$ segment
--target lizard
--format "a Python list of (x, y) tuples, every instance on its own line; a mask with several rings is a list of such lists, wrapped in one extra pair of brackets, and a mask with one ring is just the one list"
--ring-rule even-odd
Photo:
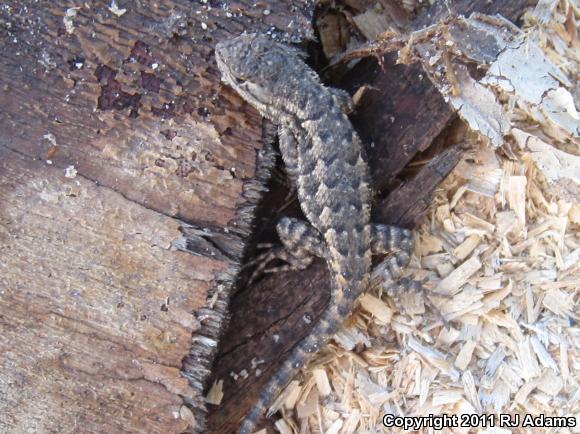
[(394, 280), (409, 261), (413, 238), (412, 231), (398, 227), (370, 223), (370, 213), (372, 197), (369, 168), (364, 156), (362, 143), (347, 116), (353, 106), (350, 95), (345, 91), (324, 86), (315, 72), (304, 61), (304, 55), (296, 48), (277, 42), (263, 34), (243, 34), (234, 38), (219, 42), (215, 48), (216, 61), (224, 83), (232, 88), (262, 115), (277, 126), (280, 150), (289, 178), (295, 185), (300, 206), (307, 221), (286, 217), (281, 219), (276, 227), (282, 246), (272, 249), (269, 258), (280, 258), (289, 263), (288, 267), (302, 269), (310, 264), (314, 256), (324, 259), (328, 265), (330, 273), (330, 303), (309, 334), (293, 348), (288, 358), (266, 385), (258, 401), (240, 425), (238, 434), (250, 434), (266, 410), (295, 374), (335, 333), (357, 305), (357, 299), (370, 284), (371, 254), (393, 253), (388, 259), (389, 277)]

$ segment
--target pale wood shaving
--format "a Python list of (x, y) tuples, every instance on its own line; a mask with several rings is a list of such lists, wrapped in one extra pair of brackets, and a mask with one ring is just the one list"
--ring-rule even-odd
[(527, 178), (524, 176), (510, 176), (508, 180), (507, 193), (509, 205), (515, 212), (521, 224), (525, 226), (526, 220), (526, 194)]
[(468, 257), (480, 243), (482, 239), (481, 236), (475, 234), (469, 236), (466, 240), (454, 249), (453, 253), (456, 258), (461, 261)]
[(467, 398), (477, 413), (481, 413), (482, 409), (481, 405), (475, 384), (474, 378), (471, 371), (465, 371), (462, 376), (462, 381), (466, 398)]
[(320, 396), (324, 397), (329, 395), (332, 391), (325, 369), (314, 369), (313, 374), (318, 390)]
[(355, 24), (364, 36), (369, 40), (374, 40), (382, 33), (388, 30), (394, 26), (390, 17), (380, 6), (380, 3), (376, 3), (374, 7), (367, 9), (364, 13), (354, 16), (353, 20)]
[(279, 433), (284, 434), (293, 434), (293, 431), (286, 421), (283, 419), (278, 419), (275, 423), (275, 425)]
[(287, 387), (283, 394), (285, 397), (284, 403), (284, 407), (288, 409), (293, 409), (297, 402), (301, 392), (300, 383), (294, 379)]
[(465, 370), (471, 361), (472, 355), (476, 345), (476, 342), (472, 340), (468, 340), (463, 346), (459, 352), (455, 360), (454, 364), (457, 368), (461, 370)]
[(343, 423), (342, 419), (338, 419), (324, 432), (327, 434), (338, 434), (340, 431), (343, 425)]
[(223, 388), (224, 380), (216, 380), (213, 384), (206, 396), (205, 401), (210, 404), (219, 405), (224, 395)]
[(361, 297), (360, 302), (361, 307), (365, 310), (370, 313), (378, 320), (384, 323), (389, 323), (392, 317), (393, 313), (387, 304), (378, 298), (373, 296), (369, 294), (366, 294)]
[(482, 267), (482, 263), (478, 257), (472, 257), (459, 266), (439, 283), (435, 289), (436, 293), (443, 293), (449, 295), (455, 295), (474, 273), (478, 271)]

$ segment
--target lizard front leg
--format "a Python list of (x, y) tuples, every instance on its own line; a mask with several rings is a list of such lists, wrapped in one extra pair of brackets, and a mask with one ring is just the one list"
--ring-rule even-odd
[(288, 177), (291, 182), (293, 188), (295, 189), (297, 184), (296, 182), (299, 170), (298, 165), (298, 152), (296, 139), (290, 129), (280, 125), (278, 129), (279, 145), (280, 149)]
[[(328, 259), (328, 255), (322, 235), (312, 226), (308, 222), (293, 218), (285, 217), (279, 221), (276, 228), (282, 245), (272, 247), (270, 251), (259, 257), (256, 262), (261, 263), (253, 274), (305, 269), (312, 261), (314, 257)], [(394, 254), (388, 261), (390, 274), (394, 280), (403, 273), (401, 269), (409, 263), (409, 257), (412, 247), (412, 231), (398, 227), (378, 224), (371, 224), (371, 246), (373, 255), (384, 254)], [(270, 268), (266, 268), (267, 264), (276, 259), (284, 261), (287, 265)]]
[[(318, 257), (326, 259), (327, 255), (324, 242), (320, 233), (307, 222), (294, 218), (284, 217), (278, 223), (276, 227), (282, 245), (275, 246), (252, 262), (259, 264), (258, 265), (252, 276), (251, 281), (261, 273), (270, 273), (287, 271), (292, 270), (302, 270), (310, 265), (314, 257)], [(266, 266), (274, 260), (281, 260), (287, 264), (269, 268)]]

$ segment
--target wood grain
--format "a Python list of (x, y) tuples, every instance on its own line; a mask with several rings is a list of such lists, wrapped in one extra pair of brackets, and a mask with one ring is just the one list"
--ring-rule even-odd
[(192, 2), (187, 0), (149, 1), (104, 1), (5, 1), (0, 8), (0, 329), (0, 432), (202, 432), (205, 409), (203, 389), (225, 316), (232, 282), (249, 233), (253, 210), (263, 190), (262, 182), (269, 157), (262, 153), (261, 118), (231, 91), (221, 85), (212, 50), (218, 41), (248, 29), (277, 32), (282, 37), (298, 39), (311, 37), (312, 2), (272, 1), (257, 7), (254, 1)]

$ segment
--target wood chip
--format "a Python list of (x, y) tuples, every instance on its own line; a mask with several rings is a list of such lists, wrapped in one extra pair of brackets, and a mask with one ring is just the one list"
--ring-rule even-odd
[(280, 434), (293, 434), (293, 431), (289, 425), (283, 420), (285, 419), (278, 419), (275, 423), (275, 425), (277, 429)]
[(284, 403), (284, 407), (287, 409), (291, 409), (295, 408), (297, 402), (300, 395), (301, 390), (299, 381), (293, 380), (286, 388), (285, 392), (283, 392), (286, 396)]
[(436, 367), (443, 373), (449, 376), (455, 381), (460, 377), (458, 372), (445, 358), (440, 352), (431, 348), (424, 346), (414, 339), (409, 339), (409, 348), (416, 352), (424, 358), (427, 362)]
[(476, 342), (472, 340), (468, 340), (462, 347), (457, 356), (454, 363), (455, 367), (461, 370), (465, 370), (470, 362), (472, 357), (473, 351), (476, 345)]
[(544, 346), (536, 336), (532, 336), (530, 339), (530, 342), (535, 353), (542, 366), (549, 368), (554, 371), (557, 371), (557, 366), (555, 362), (550, 354)]
[(471, 235), (462, 243), (454, 249), (453, 254), (458, 260), (462, 261), (469, 256), (480, 243), (482, 238), (478, 235)]
[(385, 32), (393, 27), (393, 24), (390, 18), (382, 8), (379, 3), (376, 3), (374, 7), (368, 9), (363, 13), (353, 17), (353, 21), (367, 40), (375, 40), (381, 33)]
[(478, 257), (472, 257), (459, 266), (439, 283), (435, 289), (435, 292), (450, 295), (455, 295), (474, 273), (478, 271), (482, 267), (482, 263)]
[(525, 226), (526, 220), (526, 194), (527, 178), (524, 176), (510, 176), (508, 180), (507, 192), (508, 202), (512, 210), (514, 210), (521, 224)]
[(328, 396), (332, 391), (325, 369), (316, 369), (312, 372), (318, 389), (319, 395), (323, 397)]
[(363, 295), (360, 299), (360, 304), (362, 308), (373, 315), (376, 319), (385, 324), (389, 323), (392, 317), (393, 312), (386, 303), (376, 297), (371, 295), (367, 293)]
[(519, 343), (517, 354), (518, 359), (520, 363), (522, 377), (527, 380), (534, 378), (539, 377), (540, 373), (540, 370), (537, 359), (533, 351), (529, 336), (524, 341)]
[(222, 400), (224, 395), (223, 388), (223, 384), (224, 384), (223, 380), (219, 380), (214, 382), (207, 394), (205, 400), (208, 404), (219, 405)]
[(338, 419), (324, 432), (327, 434), (338, 434), (340, 431), (343, 425), (343, 421), (342, 419)]
[(317, 388), (312, 388), (306, 398), (306, 399), (302, 400), (298, 403), (296, 407), (297, 413), (298, 418), (303, 419), (307, 417), (316, 413), (318, 408), (318, 404), (319, 396)]
[(572, 314), (572, 309), (574, 305), (574, 302), (572, 294), (568, 294), (563, 291), (559, 289), (552, 289), (547, 291), (545, 296), (543, 300), (543, 305), (549, 310), (555, 314), (565, 317), (570, 317)]
[(357, 430), (358, 426), (360, 422), (361, 416), (360, 410), (354, 409), (348, 416), (343, 426), (342, 434), (354, 434)]
[(562, 378), (558, 375), (557, 375), (555, 371), (551, 369), (546, 369), (543, 374), (538, 383), (538, 389), (547, 394), (554, 397), (558, 395), (564, 386), (564, 382)]
[(464, 389), (465, 394), (477, 413), (481, 413), (482, 409), (481, 405), (475, 384), (474, 378), (472, 373), (468, 370), (469, 371), (464, 372), (461, 378)]

